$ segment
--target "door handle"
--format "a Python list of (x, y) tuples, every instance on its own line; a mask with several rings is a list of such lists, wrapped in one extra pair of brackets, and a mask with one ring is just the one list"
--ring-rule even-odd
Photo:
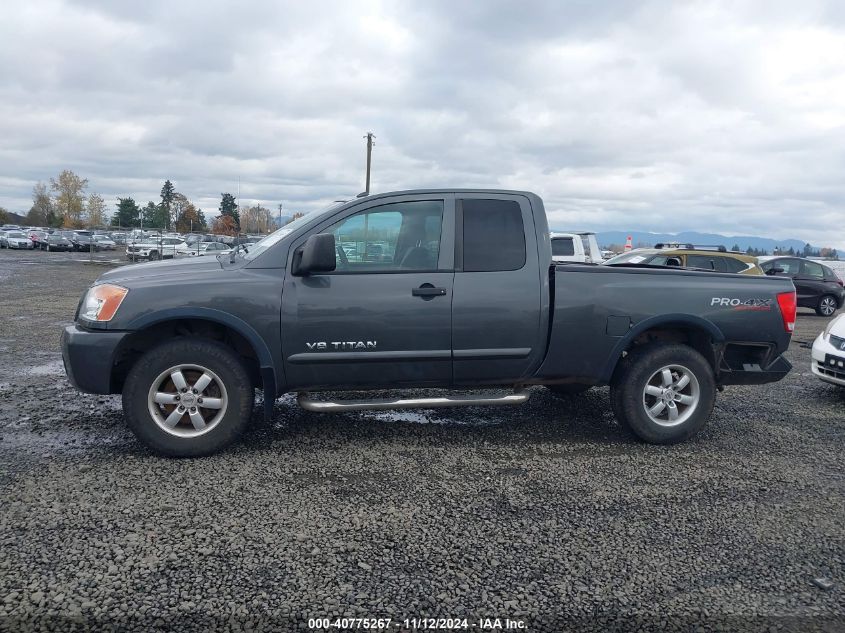
[(423, 284), (421, 287), (412, 289), (412, 296), (419, 296), (425, 298), (433, 298), (437, 296), (445, 296), (447, 292), (446, 288), (439, 288), (429, 284)]

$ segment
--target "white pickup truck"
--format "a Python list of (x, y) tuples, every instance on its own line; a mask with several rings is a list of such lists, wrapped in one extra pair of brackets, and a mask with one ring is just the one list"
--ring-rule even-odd
[(551, 232), (552, 259), (554, 263), (570, 262), (593, 263), (600, 263), (604, 260), (594, 232)]

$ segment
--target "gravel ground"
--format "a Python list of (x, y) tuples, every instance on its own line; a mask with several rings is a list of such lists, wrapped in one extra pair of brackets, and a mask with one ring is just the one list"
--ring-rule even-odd
[(197, 460), (169, 460), (152, 456), (125, 428), (118, 398), (75, 393), (64, 377), (58, 347), (60, 328), (69, 320), (84, 289), (105, 267), (81, 262), (87, 255), (0, 252), (0, 628), (71, 630), (291, 630), (308, 628), (308, 617), (393, 617), (390, 630), (405, 630), (402, 619), (425, 616), (469, 618), (506, 618), (522, 621), (527, 631), (594, 630), (844, 630), (845, 621), (845, 509), (842, 462), (845, 421), (845, 390), (821, 383), (809, 374), (809, 345), (825, 321), (802, 311), (789, 356), (796, 368), (783, 382), (761, 387), (733, 387), (719, 395), (710, 426), (692, 441), (675, 447), (646, 446), (627, 437), (611, 417), (606, 388), (563, 400), (538, 387), (525, 407), (318, 416), (298, 410), (290, 396), (277, 401), (274, 421), (265, 424), (258, 409), (245, 440), (224, 454)]

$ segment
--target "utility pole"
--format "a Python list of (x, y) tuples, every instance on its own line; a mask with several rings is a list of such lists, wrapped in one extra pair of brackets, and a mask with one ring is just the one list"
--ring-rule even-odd
[(279, 228), (283, 227), (282, 226), (282, 215), (283, 203), (280, 202), (278, 206), (279, 212)]
[(368, 196), (370, 192), (371, 170), (371, 162), (372, 148), (374, 144), (373, 140), (375, 137), (372, 132), (368, 132), (365, 137), (367, 141), (366, 175), (366, 181), (364, 194)]

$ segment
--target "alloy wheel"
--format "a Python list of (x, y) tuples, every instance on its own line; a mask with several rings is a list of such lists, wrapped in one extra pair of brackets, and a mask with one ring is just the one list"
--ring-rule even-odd
[(700, 388), (699, 383), (692, 371), (682, 365), (667, 365), (654, 372), (644, 386), (642, 402), (646, 413), (651, 421), (661, 426), (669, 427), (681, 424), (690, 418), (697, 408), (700, 400)]
[(180, 364), (165, 370), (153, 381), (148, 394), (148, 407), (153, 420), (161, 429), (170, 434), (182, 437), (196, 437), (206, 433), (216, 426), (225, 415), (228, 404), (228, 398), (225, 386), (219, 376), (210, 370), (201, 366), (192, 364)]
[(831, 316), (837, 309), (837, 305), (834, 297), (826, 296), (821, 299), (819, 306), (819, 311), (825, 316)]

